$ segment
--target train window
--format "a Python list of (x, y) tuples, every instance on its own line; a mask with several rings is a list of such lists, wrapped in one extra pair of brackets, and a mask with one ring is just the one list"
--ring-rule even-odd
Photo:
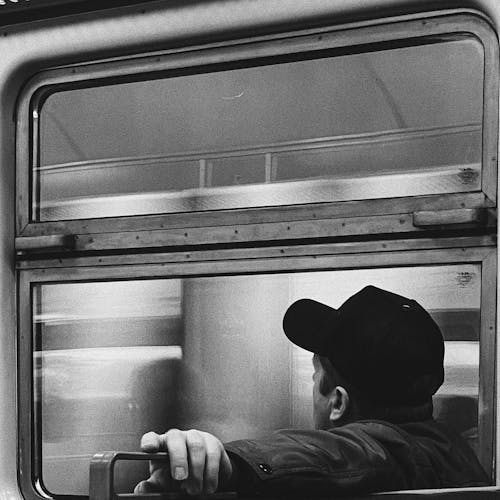
[[(171, 427), (202, 428), (226, 440), (259, 436), (278, 427), (306, 428), (311, 426), (311, 355), (291, 345), (282, 334), (281, 319), (289, 303), (305, 296), (336, 306), (369, 283), (418, 300), (440, 324), (446, 341), (445, 382), (434, 400), (435, 415), (466, 438), (495, 483), (499, 469), (496, 454), (496, 209), (498, 116), (498, 42), (490, 26), (476, 15), (455, 13), (426, 19), (414, 18), (313, 29), (215, 41), (199, 46), (181, 46), (140, 54), (49, 68), (26, 83), (17, 108), (16, 162), (19, 379), (26, 385), (19, 392), (19, 482), (28, 500), (88, 495), (88, 466), (92, 454), (106, 450), (137, 451), (142, 433)], [(119, 468), (115, 478), (119, 492), (127, 492), (147, 471), (130, 461)]]
[[(483, 350), (482, 339), (492, 310), (482, 303), (490, 285), (481, 277), (488, 270), (479, 262), (466, 263), (267, 274), (81, 282), (33, 283), (32, 303), (33, 325), (33, 385), (38, 483), (50, 494), (81, 495), (88, 494), (88, 466), (92, 454), (105, 449), (136, 450), (142, 433), (172, 427), (205, 429), (227, 440), (261, 436), (277, 427), (311, 428), (311, 355), (286, 341), (281, 328), (283, 314), (290, 302), (307, 296), (335, 306), (369, 283), (416, 299), (429, 310), (442, 329), (446, 344), (446, 380), (435, 399), (435, 414), (465, 436), (491, 471), (491, 435), (487, 417), (484, 374), (480, 375), (479, 360), (492, 354)], [(118, 469), (117, 489), (128, 492), (146, 471), (135, 464)]]
[(36, 192), (34, 210), (40, 221), (320, 202), (480, 190), (481, 182), (482, 125), (484, 57), (481, 43), (473, 37), (444, 42), (337, 56), (296, 55), (307, 60), (267, 59), (263, 65), (222, 69), (178, 75), (174, 73), (162, 79), (69, 90), (50, 95), (40, 109), (39, 164), (34, 166)]
[[(19, 188), (19, 232), (28, 224), (77, 219), (92, 219), (268, 207), (290, 206), (463, 193), (484, 193), (483, 203), (494, 203), (496, 103), (494, 38), (484, 23), (463, 18), (461, 23), (409, 24), (406, 36), (389, 24), (384, 31), (358, 29), (346, 32), (345, 39), (334, 31), (285, 35), (279, 41), (262, 38), (243, 42), (172, 51), (156, 56), (56, 69), (37, 76), (21, 101), (19, 120), (18, 163), (21, 182)], [(25, 189), (32, 190), (27, 199)]]

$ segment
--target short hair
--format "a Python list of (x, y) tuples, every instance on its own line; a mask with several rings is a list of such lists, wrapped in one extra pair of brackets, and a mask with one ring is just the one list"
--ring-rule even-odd
[(339, 385), (343, 386), (348, 392), (351, 397), (355, 397), (357, 401), (361, 396), (358, 390), (355, 389), (335, 368), (332, 363), (326, 356), (316, 355), (320, 365), (323, 369), (321, 378), (320, 378), (318, 387), (320, 392), (323, 396), (327, 396)]
[(432, 397), (421, 405), (416, 407), (410, 406), (395, 406), (381, 403), (363, 393), (342, 376), (326, 356), (316, 355), (322, 369), (322, 375), (318, 383), (318, 387), (319, 391), (323, 396), (327, 396), (339, 385), (346, 389), (350, 397), (352, 404), (350, 411), (355, 413), (357, 419), (378, 419), (390, 421), (395, 423), (408, 421), (413, 419), (417, 415), (423, 415), (428, 417), (432, 417)]

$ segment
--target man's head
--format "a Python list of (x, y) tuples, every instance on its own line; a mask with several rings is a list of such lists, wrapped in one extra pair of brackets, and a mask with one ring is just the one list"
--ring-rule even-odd
[[(417, 302), (369, 285), (348, 299), (338, 310), (309, 299), (302, 299), (291, 305), (284, 316), (283, 327), (286, 334), (292, 342), (316, 354), (315, 359), (315, 380), (329, 380), (330, 387), (328, 420), (330, 426), (346, 423), (346, 419), (367, 418), (380, 418), (384, 415), (401, 413), (401, 409), (422, 406), (431, 402), (431, 398), (443, 382), (444, 374), (443, 366), (444, 342), (439, 328), (430, 316)], [(326, 401), (320, 398), (325, 392), (325, 381), (320, 392), (319, 381), (315, 387), (316, 408), (325, 407)], [(319, 416), (316, 420), (325, 420)]]

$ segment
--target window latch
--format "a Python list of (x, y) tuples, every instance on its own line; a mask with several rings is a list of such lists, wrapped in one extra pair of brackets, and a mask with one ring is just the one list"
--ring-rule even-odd
[(75, 235), (48, 235), (46, 236), (22, 237), (17, 237), (15, 240), (15, 246), (16, 252), (28, 253), (40, 251), (72, 250), (75, 246)]
[(422, 228), (433, 227), (453, 226), (480, 227), (488, 225), (493, 216), (493, 212), (485, 208), (474, 208), (472, 209), (465, 208), (458, 209), (435, 211), (418, 211), (413, 213), (413, 226)]

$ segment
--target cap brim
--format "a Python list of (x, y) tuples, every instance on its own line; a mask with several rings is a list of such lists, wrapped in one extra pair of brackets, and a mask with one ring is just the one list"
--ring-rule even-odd
[(327, 356), (331, 353), (332, 340), (332, 335), (338, 327), (339, 321), (339, 312), (335, 309), (314, 300), (308, 299), (300, 299), (292, 304), (287, 310), (283, 319), (283, 329), (285, 334), (291, 342), (300, 347), (307, 350), (320, 355)]

